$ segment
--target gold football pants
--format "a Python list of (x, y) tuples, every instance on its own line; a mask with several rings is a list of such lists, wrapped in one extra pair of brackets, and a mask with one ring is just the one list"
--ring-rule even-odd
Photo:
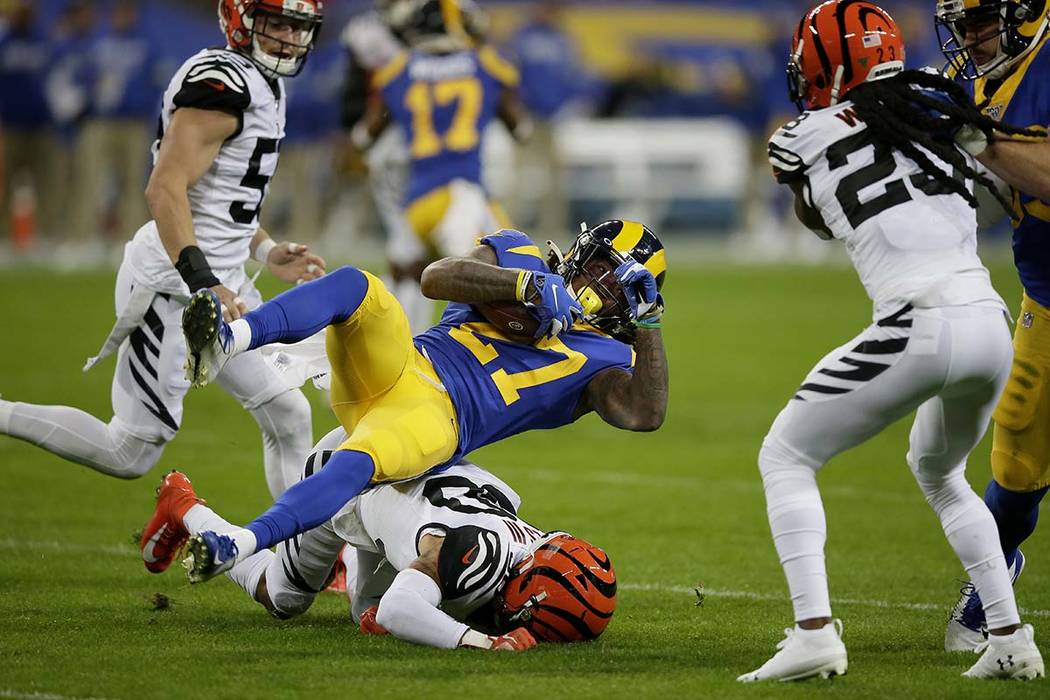
[(458, 426), (453, 405), (430, 361), (414, 347), (407, 318), (399, 303), (378, 278), (365, 271), (369, 286), (363, 301), (351, 317), (341, 324), (330, 326), (326, 333), (326, 352), (332, 367), (331, 406), (349, 438), (338, 449), (361, 451), (371, 456), (375, 465), (374, 482), (396, 481), (418, 476), (452, 457), (458, 446)]
[(995, 481), (1008, 490), (1019, 492), (1031, 492), (1050, 485), (1050, 389), (1050, 311), (1025, 295), (1014, 336), (1014, 358), (1010, 378), (993, 416), (994, 424), (991, 464)]

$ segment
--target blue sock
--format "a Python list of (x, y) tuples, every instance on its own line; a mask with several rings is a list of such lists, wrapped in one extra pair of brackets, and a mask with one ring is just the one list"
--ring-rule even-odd
[(372, 458), (366, 453), (341, 449), (333, 453), (324, 468), (289, 488), (266, 512), (245, 527), (255, 535), (257, 542), (256, 552), (269, 548), (296, 535), (314, 528), (330, 519), (350, 500), (363, 491), (371, 481), (375, 470)]
[(1002, 547), (1006, 560), (1007, 566), (1012, 566), (1019, 546), (1034, 532), (1038, 519), (1040, 502), (1050, 487), (1030, 492), (1016, 492), (1005, 489), (992, 479), (987, 488), (984, 497), (984, 501), (993, 515), (998, 527)]
[(245, 315), (252, 332), (249, 350), (273, 343), (294, 343), (313, 335), (325, 327), (345, 321), (357, 310), (367, 293), (368, 280), (360, 270), (352, 267), (342, 267), (320, 278), (288, 290)]

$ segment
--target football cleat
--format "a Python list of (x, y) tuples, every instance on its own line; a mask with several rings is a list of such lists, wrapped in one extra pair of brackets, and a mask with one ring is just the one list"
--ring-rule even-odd
[(183, 523), (183, 518), (193, 505), (205, 502), (195, 494), (189, 479), (182, 473), (174, 470), (164, 476), (157, 490), (157, 501), (153, 515), (143, 530), (139, 540), (139, 545), (145, 567), (152, 573), (161, 573), (169, 568), (178, 552), (190, 536)]
[(1034, 641), (1034, 632), (1032, 626), (1026, 624), (1012, 634), (1004, 636), (991, 635), (978, 651), (982, 654), (980, 658), (963, 676), (969, 678), (988, 679), (1029, 680), (1044, 677), (1044, 663), (1039, 650)]
[(232, 356), (233, 334), (222, 315), (222, 306), (217, 295), (209, 289), (201, 289), (193, 295), (182, 316), (182, 326), (187, 345), (188, 353), (185, 367), (187, 380), (195, 387), (202, 387), (212, 382)]
[[(944, 645), (947, 652), (976, 652), (985, 642), (988, 636), (983, 605), (973, 582), (966, 582), (960, 590), (960, 596), (949, 615), (949, 620), (946, 628)], [(1016, 583), (1025, 565), (1025, 557), (1018, 549), (1013, 566), (1010, 568), (1011, 582)]]
[(189, 581), (194, 584), (206, 581), (231, 569), (237, 561), (238, 549), (233, 539), (225, 535), (221, 535), (211, 531), (204, 531), (190, 538), (185, 549), (187, 555), (183, 561), (183, 565), (186, 570)]
[(746, 683), (772, 680), (783, 681), (800, 680), (818, 676), (825, 679), (846, 673), (848, 664), (846, 648), (841, 639), (842, 625), (840, 620), (836, 619), (823, 628), (811, 631), (796, 627), (785, 629), (785, 638), (777, 644), (777, 653), (758, 669), (738, 677), (737, 681)]

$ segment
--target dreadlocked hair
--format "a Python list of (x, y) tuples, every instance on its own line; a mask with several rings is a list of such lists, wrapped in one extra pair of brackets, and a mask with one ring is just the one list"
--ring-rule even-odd
[(1009, 136), (1046, 137), (1046, 131), (1039, 129), (1024, 129), (998, 122), (983, 114), (970, 96), (960, 85), (934, 72), (919, 70), (906, 70), (892, 77), (862, 84), (850, 91), (848, 95), (859, 118), (863, 120), (878, 141), (899, 151), (917, 163), (924, 172), (950, 191), (961, 196), (976, 210), (978, 200), (965, 184), (934, 164), (924, 151), (932, 153), (969, 179), (973, 179), (991, 193), (1012, 218), (1017, 218), (1012, 203), (1001, 194), (991, 179), (975, 170), (952, 138), (960, 128), (967, 126), (979, 129), (991, 140), (996, 133)]

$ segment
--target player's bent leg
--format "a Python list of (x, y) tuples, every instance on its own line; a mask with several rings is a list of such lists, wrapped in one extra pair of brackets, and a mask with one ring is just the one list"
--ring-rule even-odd
[(284, 292), (231, 324), (223, 320), (217, 296), (209, 290), (201, 290), (194, 295), (183, 316), (183, 328), (189, 353), (187, 361), (187, 376), (197, 387), (212, 382), (229, 359), (244, 351), (275, 343), (294, 343), (309, 337), (327, 326), (345, 321), (358, 310), (368, 291), (371, 276), (355, 268), (343, 267), (322, 277)]
[(310, 452), (312, 440), (311, 407), (305, 395), (297, 389), (289, 390), (278, 375), (271, 362), (259, 352), (248, 352), (233, 359), (218, 378), (218, 383), (247, 409), (259, 425), (264, 447), (263, 455), (264, 471), (271, 496), (275, 499), (290, 485), (300, 480), (303, 463)]
[(417, 353), (414, 347), (408, 320), (402, 307), (381, 280), (368, 273), (364, 273), (368, 284), (365, 295), (354, 314), (326, 330), (326, 351), (331, 367), (331, 404), (344, 427), (351, 431), (373, 400), (389, 391), (401, 378)]
[(276, 618), (287, 619), (300, 615), (307, 611), (318, 594), (324, 587), (345, 542), (326, 524), (300, 535), (292, 541), (286, 541), (278, 545), (276, 555), (265, 570), (264, 585), (269, 606), (261, 600)]
[(108, 424), (81, 410), (64, 406), (47, 406), (0, 401), (0, 433), (31, 443), (67, 460), (83, 465), (101, 473), (124, 479), (138, 478), (150, 471), (160, 459), (166, 442), (145, 440), (131, 434), (119, 419), (114, 418)]

